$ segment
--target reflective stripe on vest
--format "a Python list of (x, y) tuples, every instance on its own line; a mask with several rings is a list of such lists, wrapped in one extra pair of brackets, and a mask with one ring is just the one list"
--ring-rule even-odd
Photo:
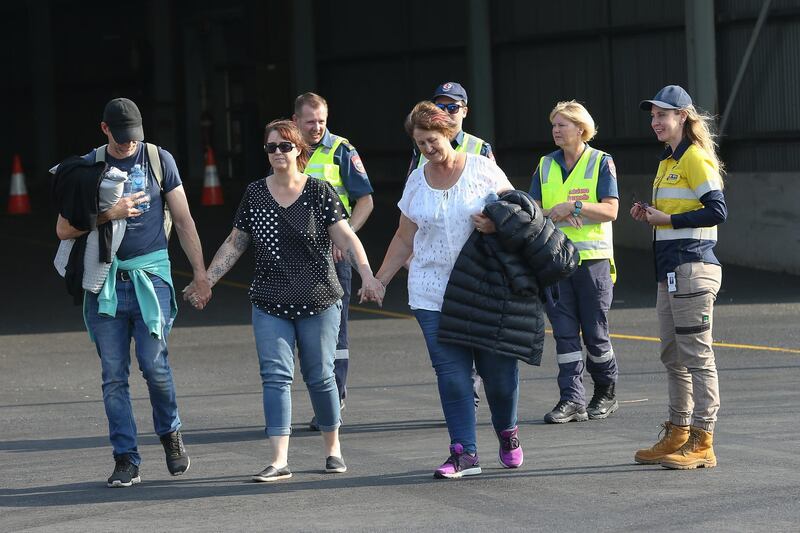
[(717, 241), (717, 227), (688, 228), (674, 229), (664, 226), (658, 226), (655, 232), (655, 240), (659, 241), (683, 239), (712, 240)]
[(348, 192), (345, 188), (342, 180), (339, 166), (334, 163), (334, 155), (338, 147), (344, 142), (349, 142), (344, 138), (330, 133), (333, 142), (331, 148), (320, 144), (313, 152), (304, 170), (306, 174), (313, 177), (327, 182), (333, 187), (340, 199), (348, 215), (350, 214), (350, 205)]
[[(471, 153), (479, 156), (480, 154), (485, 142), (481, 139), (468, 133), (464, 132), (462, 139), (462, 143), (455, 148), (456, 152), (462, 152)], [(428, 160), (420, 153), (418, 168), (422, 167)]]
[[(539, 166), (539, 177), (542, 187), (542, 205), (544, 209), (550, 209), (561, 202), (580, 200), (584, 203), (599, 203), (597, 196), (597, 187), (603, 152), (592, 148), (587, 145), (586, 148), (566, 180), (563, 180), (561, 167), (550, 157), (546, 156), (541, 158)], [(610, 259), (612, 281), (616, 282), (616, 270), (613, 254), (613, 237), (611, 221), (598, 222), (583, 216), (583, 226), (578, 230), (565, 221), (556, 224), (574, 244), (580, 255), (580, 260)]]

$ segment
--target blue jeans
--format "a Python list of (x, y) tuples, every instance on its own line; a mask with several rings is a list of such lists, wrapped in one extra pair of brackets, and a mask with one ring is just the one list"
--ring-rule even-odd
[(308, 389), (311, 403), (321, 431), (328, 432), (337, 429), (340, 423), (340, 404), (333, 369), (342, 303), (339, 301), (317, 315), (295, 319), (286, 319), (271, 315), (253, 306), (252, 319), (263, 390), (263, 404), (267, 436), (289, 435), (291, 431), (291, 388), (294, 372), (294, 350), (297, 345), (301, 372)]
[(516, 359), (453, 344), (441, 343), (437, 339), (441, 312), (417, 309), (413, 311), (423, 333), (437, 380), (441, 404), (452, 444), (460, 443), (468, 453), (477, 453), (476, 423), (472, 373), (473, 363), (482, 379), (494, 429), (498, 432), (514, 428), (517, 424), (517, 408), (519, 384), (518, 364)]
[(168, 359), (167, 340), (173, 321), (170, 317), (170, 303), (171, 291), (167, 283), (156, 276), (150, 276), (160, 305), (163, 319), (160, 339), (153, 338), (143, 320), (132, 281), (116, 281), (116, 292), (118, 303), (116, 317), (99, 317), (97, 295), (86, 292), (87, 324), (95, 338), (96, 348), (101, 360), (103, 400), (109, 425), (109, 432), (115, 458), (127, 453), (132, 463), (139, 465), (141, 460), (137, 444), (137, 431), (131, 401), (128, 382), (131, 361), (130, 350), (131, 337), (135, 343), (135, 352), (139, 367), (148, 387), (155, 431), (160, 437), (175, 431), (181, 427), (172, 372)]

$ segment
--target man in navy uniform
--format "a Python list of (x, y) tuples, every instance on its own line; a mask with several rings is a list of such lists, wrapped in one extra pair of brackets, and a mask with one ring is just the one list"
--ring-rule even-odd
[[(296, 97), (293, 119), (304, 139), (312, 147), (312, 155), (305, 168), (305, 173), (310, 176), (327, 181), (334, 187), (349, 216), (349, 223), (355, 232), (362, 228), (373, 209), (372, 187), (362, 161), (357, 151), (346, 138), (333, 134), (327, 129), (328, 107), (326, 100), (317, 94), (309, 92)], [(349, 345), (348, 330), (349, 302), (351, 291), (352, 267), (340, 251), (334, 247), (334, 258), (338, 278), (344, 292), (339, 336), (334, 364), (334, 372), (340, 397), (341, 408), (344, 409), (349, 362)], [(308, 426), (315, 431), (319, 429), (315, 417)]]
[[(467, 103), (468, 99), (466, 90), (458, 82), (445, 82), (437, 87), (432, 96), (431, 101), (447, 113), (458, 124), (458, 133), (450, 140), (455, 151), (479, 154), (495, 160), (490, 143), (463, 131), (463, 121), (468, 113)], [(426, 160), (414, 145), (411, 162), (409, 167), (408, 174), (415, 169), (422, 166)]]

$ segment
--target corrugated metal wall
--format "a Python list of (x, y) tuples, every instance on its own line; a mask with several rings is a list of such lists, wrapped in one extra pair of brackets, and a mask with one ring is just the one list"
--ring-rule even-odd
[[(723, 144), (723, 155), (730, 170), (743, 171), (795, 171), (800, 168), (800, 83), (800, 0), (774, 0), (770, 12), (753, 53), (749, 67), (734, 104)], [(763, 1), (754, 0), (717, 0), (717, 47), (720, 107), (724, 109)]]
[[(638, 102), (668, 83), (688, 85), (684, 4), (676, 1), (584, 0), (569, 2), (533, 2), (526, 0), (490, 0), (493, 66), (495, 129), (494, 143), (500, 163), (511, 176), (529, 176), (539, 156), (552, 149), (548, 113), (558, 100), (575, 98), (585, 103), (600, 127), (594, 144), (613, 153), (621, 173), (651, 172), (658, 152), (646, 114), (638, 110)], [(464, 9), (418, 1), (375, 4), (366, 0), (356, 0), (346, 3), (317, 3), (317, 46), (320, 89), (330, 101), (332, 130), (346, 133), (356, 145), (371, 154), (369, 164), (391, 180), (406, 171), (402, 164), (409, 142), (401, 127), (404, 116), (416, 101), (427, 97), (438, 82), (448, 80), (469, 81), (466, 60), (467, 16)], [(723, 145), (723, 155), (731, 171), (793, 171), (800, 168), (800, 107), (797, 94), (800, 83), (800, 0), (775, 0), (738, 95)], [(724, 108), (762, 3), (758, 0), (717, 0), (715, 7), (717, 22), (718, 113)]]

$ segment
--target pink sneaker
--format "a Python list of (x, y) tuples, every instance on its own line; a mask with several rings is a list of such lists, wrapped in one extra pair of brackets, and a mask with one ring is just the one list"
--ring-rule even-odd
[(473, 455), (466, 453), (459, 442), (450, 446), (450, 456), (434, 473), (434, 477), (440, 479), (453, 479), (480, 474), (481, 470), (477, 454)]
[(499, 454), (499, 460), (502, 466), (506, 468), (519, 468), (523, 463), (523, 453), (518, 436), (518, 427), (515, 426), (514, 428), (502, 431), (497, 435), (500, 443)]

